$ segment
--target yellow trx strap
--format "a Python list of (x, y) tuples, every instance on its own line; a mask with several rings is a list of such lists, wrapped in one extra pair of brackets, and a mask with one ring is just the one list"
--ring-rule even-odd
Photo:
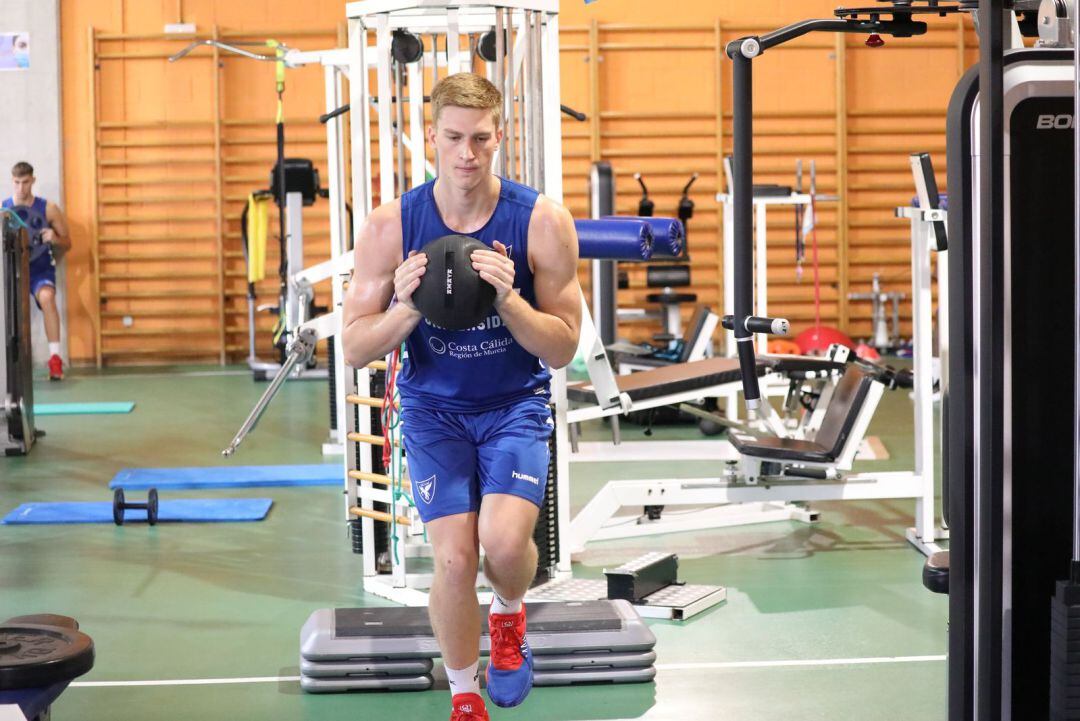
[(285, 57), (285, 50), (278, 41), (271, 39), (266, 41), (267, 46), (274, 49), (276, 59), (276, 74), (277, 110), (276, 124), (284, 122), (283, 99), (283, 95), (285, 88), (285, 76), (286, 66), (284, 61)]
[(248, 200), (247, 225), (246, 229), (248, 242), (248, 282), (255, 283), (265, 278), (265, 266), (269, 221), (269, 206), (271, 199), (268, 195), (252, 194)]

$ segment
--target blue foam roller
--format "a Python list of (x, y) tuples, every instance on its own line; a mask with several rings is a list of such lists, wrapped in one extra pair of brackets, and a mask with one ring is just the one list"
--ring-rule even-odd
[(644, 261), (649, 260), (653, 253), (653, 235), (651, 226), (645, 222), (633, 219), (617, 218), (618, 219), (580, 220), (575, 221), (579, 242), (579, 257), (589, 259), (629, 260)]
[[(948, 193), (939, 193), (939, 209), (947, 211), (948, 209)], [(920, 199), (916, 196), (912, 198), (911, 205), (916, 208), (921, 207)]]
[[(264, 498), (245, 499), (187, 499), (159, 501), (158, 522), (233, 522), (256, 521), (264, 519), (273, 503), (272, 499)], [(1, 522), (6, 525), (113, 523), (113, 502), (71, 502), (25, 503), (12, 511)], [(133, 522), (145, 522), (146, 510), (126, 510), (125, 518)], [(145, 499), (128, 499), (129, 502), (145, 502)]]
[(155, 488), (162, 490), (178, 490), (239, 487), (322, 486), (342, 486), (344, 482), (344, 472), (341, 464), (315, 464), (310, 465), (254, 466), (193, 467), (187, 468), (146, 468), (124, 469), (117, 473), (109, 485), (110, 489), (121, 488), (133, 490), (144, 490)]
[(683, 223), (678, 218), (651, 216), (607, 216), (603, 219), (612, 219), (635, 220), (648, 223), (652, 229), (653, 237), (653, 256), (676, 257), (682, 253), (685, 237), (685, 229)]

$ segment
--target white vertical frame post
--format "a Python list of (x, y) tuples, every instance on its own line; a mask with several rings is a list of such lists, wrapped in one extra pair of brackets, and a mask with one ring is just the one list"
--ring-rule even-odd
[(349, 40), (352, 63), (350, 74), (350, 107), (352, 136), (351, 153), (353, 210), (355, 225), (354, 231), (359, 231), (362, 222), (372, 210), (372, 201), (370, 148), (371, 144), (370, 129), (370, 112), (367, 101), (370, 96), (367, 41), (367, 31), (361, 21), (349, 19)]
[[(760, 202), (757, 206), (755, 234), (756, 244), (755, 252), (756, 286), (757, 299), (754, 314), (761, 317), (768, 317), (767, 261), (767, 217), (768, 205)], [(758, 334), (756, 342), (757, 352), (762, 354), (767, 353), (768, 334)]]
[(914, 475), (920, 480), (923, 490), (922, 496), (916, 498), (915, 527), (917, 538), (924, 543), (931, 543), (935, 540), (934, 473), (934, 444), (932, 344), (933, 320), (931, 266), (930, 224), (925, 217), (926, 207), (917, 210), (911, 220), (913, 295), (912, 299), (913, 331), (914, 418), (915, 448)]
[(518, 179), (515, 149), (516, 145), (515, 136), (516, 131), (514, 93), (515, 95), (514, 50), (514, 38), (513, 34), (514, 20), (514, 12), (512, 8), (506, 8), (503, 17), (506, 33), (504, 73), (505, 81), (503, 88), (505, 109), (504, 116), (506, 127), (505, 137), (506, 139), (504, 165), (505, 176), (512, 180)]
[[(327, 141), (327, 166), (329, 190), (331, 258), (347, 254), (349, 245), (347, 212), (345, 204), (346, 181), (344, 155), (344, 133), (345, 115), (339, 115), (326, 123)], [(342, 91), (341, 72), (337, 66), (330, 64), (324, 66), (325, 92), (327, 113), (342, 106)], [(339, 401), (344, 397), (339, 390), (336, 402), (336, 433), (329, 441), (340, 449), (345, 449), (347, 416), (345, 403)], [(339, 331), (334, 347), (334, 357), (330, 360), (333, 365), (329, 372), (334, 373), (335, 389), (344, 389), (346, 375), (343, 348)], [(331, 276), (332, 311), (342, 308), (344, 292), (344, 276), (336, 272)]]
[(543, 147), (544, 181), (543, 191), (546, 196), (560, 203), (563, 201), (561, 112), (560, 107), (560, 84), (559, 39), (558, 35), (559, 23), (558, 16), (553, 14), (546, 17), (541, 63), (545, 63), (542, 80), (544, 97), (543, 107), (544, 123)]
[(503, 135), (495, 162), (494, 172), (498, 175), (509, 178), (508, 146), (510, 129), (508, 107), (505, 96), (505, 67), (506, 39), (508, 35), (506, 27), (506, 14), (503, 8), (495, 7), (495, 35), (496, 59), (494, 63), (489, 63), (489, 78), (500, 91), (504, 93), (502, 118), (503, 124)]
[[(344, 194), (346, 186), (344, 154), (344, 116), (340, 115), (326, 122), (327, 150), (327, 171), (330, 195), (329, 199), (331, 258), (346, 253), (348, 246), (348, 228)], [(324, 65), (324, 73), (326, 104), (326, 112), (331, 112), (341, 106), (342, 94), (342, 87), (339, 69), (333, 64)]]
[[(528, 10), (521, 10), (521, 21), (517, 26), (517, 32), (512, 34), (513, 40), (512, 45), (513, 53), (508, 62), (512, 74), (511, 87), (511, 104), (517, 121), (515, 125), (517, 155), (515, 161), (518, 181), (528, 184), (532, 181), (527, 181), (526, 134), (528, 122), (526, 106), (526, 99), (528, 87), (525, 76), (526, 66), (526, 58), (528, 57), (527, 32), (526, 26)], [(515, 11), (511, 10), (510, 15), (512, 28)]]
[[(537, 89), (543, 94), (541, 123), (544, 129), (542, 137), (542, 193), (556, 202), (563, 202), (561, 109), (559, 34), (559, 20), (556, 14), (539, 13), (536, 20), (542, 25), (539, 33), (542, 45), (540, 50), (541, 88)], [(559, 553), (557, 569), (560, 573), (571, 573), (571, 549), (568, 540), (572, 520), (570, 502), (570, 468), (571, 446), (568, 432), (556, 435), (556, 481), (558, 485), (556, 506), (559, 534)], [(567, 428), (566, 417), (568, 407), (566, 370), (561, 369), (553, 373), (552, 394), (555, 404), (556, 428)]]
[(424, 103), (423, 99), (424, 91), (423, 74), (420, 62), (408, 63), (407, 74), (409, 86), (409, 131), (411, 143), (411, 168), (412, 186), (416, 187), (426, 182), (426, 136), (424, 124)]
[[(733, 196), (726, 194), (722, 196), (723, 212), (723, 247), (724, 269), (724, 284), (723, 311), (721, 315), (734, 314), (734, 249)], [(736, 357), (737, 350), (733, 330), (724, 330), (724, 357)]]
[(536, 188), (536, 181), (534, 175), (533, 150), (531, 146), (533, 130), (533, 87), (531, 74), (533, 70), (533, 60), (531, 46), (531, 12), (526, 10), (522, 12), (522, 22), (519, 36), (521, 44), (519, 47), (522, 67), (520, 95), (521, 101), (520, 135), (521, 141), (521, 174), (524, 184)]
[(391, 113), (392, 102), (391, 75), (391, 45), (392, 39), (388, 14), (380, 13), (376, 18), (376, 62), (378, 93), (377, 111), (378, 115), (380, 190), (380, 204), (385, 204), (395, 197), (394, 143)]
[[(350, 100), (352, 119), (352, 154), (354, 230), (358, 232), (363, 222), (372, 210), (370, 116), (368, 101), (370, 94), (367, 41), (367, 29), (361, 21), (349, 19), (349, 39), (352, 62), (350, 74)], [(371, 434), (370, 412), (364, 412), (364, 407), (348, 404), (344, 399), (351, 394), (370, 396), (370, 370), (349, 368), (345, 374), (347, 382), (340, 387), (339, 403), (346, 405), (346, 424), (343, 430), (346, 434), (353, 429), (361, 433)], [(374, 507), (368, 497), (361, 499), (357, 489), (357, 482), (367, 492), (371, 487), (370, 481), (356, 481), (346, 476), (347, 507), (358, 506), (370, 510)], [(346, 473), (351, 470), (371, 472), (370, 455), (361, 453), (357, 463), (357, 454), (354, 446), (346, 444), (344, 463)], [(369, 518), (362, 521), (362, 544), (365, 549), (375, 549), (374, 527)], [(376, 553), (366, 553), (362, 557), (365, 577), (377, 574)]]
[(446, 15), (447, 19), (446, 23), (447, 63), (447, 75), (454, 74), (463, 71), (461, 60), (462, 54), (460, 48), (460, 35), (458, 18), (459, 14), (457, 8), (449, 8)]
[(533, 145), (535, 149), (534, 178), (535, 187), (543, 192), (545, 184), (544, 151), (545, 120), (543, 116), (546, 98), (543, 88), (544, 69), (543, 64), (543, 13), (539, 11), (532, 11), (534, 21), (531, 29), (530, 42), (533, 60), (533, 101), (534, 105), (533, 122)]

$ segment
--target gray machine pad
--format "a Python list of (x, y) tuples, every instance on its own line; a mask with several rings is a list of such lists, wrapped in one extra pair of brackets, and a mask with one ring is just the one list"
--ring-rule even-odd
[[(321, 609), (311, 615), (301, 631), (301, 657), (310, 661), (360, 660), (369, 658), (396, 659), (435, 658), (440, 653), (428, 621), (426, 609), (421, 607), (394, 607), (361, 609)], [(528, 641), (535, 655), (559, 655), (587, 651), (610, 653), (642, 652), (651, 650), (657, 640), (630, 603), (622, 600), (579, 602), (557, 602), (528, 604)], [(485, 633), (481, 641), (481, 653), (487, 653), (489, 641)], [(478, 613), (486, 614), (486, 610), (478, 606)]]
[(376, 659), (368, 659), (348, 661), (313, 661), (300, 657), (300, 673), (305, 676), (316, 678), (334, 678), (356, 674), (365, 675), (374, 674), (384, 676), (417, 676), (430, 673), (433, 667), (433, 661), (429, 658), (384, 660)]
[(433, 682), (431, 675), (409, 676), (376, 676), (371, 677), (351, 676), (340, 678), (317, 678), (301, 675), (301, 689), (310, 693), (338, 693), (359, 690), (421, 691), (431, 689)]

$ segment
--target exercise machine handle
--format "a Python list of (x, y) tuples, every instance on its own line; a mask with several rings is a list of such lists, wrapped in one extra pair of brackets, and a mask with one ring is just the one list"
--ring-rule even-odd
[(351, 103), (347, 103), (327, 113), (320, 115), (319, 120), (320, 124), (326, 124), (331, 120), (351, 110)]
[(580, 122), (583, 122), (587, 120), (587, 115), (564, 104), (560, 104), (560, 111)]
[[(743, 326), (749, 333), (754, 334), (762, 333), (776, 335), (787, 335), (790, 329), (790, 325), (788, 319), (778, 318), (770, 318), (750, 316), (745, 319)], [(722, 326), (728, 330), (734, 331), (736, 327), (734, 316), (730, 315), (724, 315), (721, 321)]]
[(288, 356), (266, 390), (261, 397), (228, 446), (222, 451), (222, 455), (226, 457), (232, 456), (248, 434), (254, 429), (272, 400), (284, 382), (296, 366), (307, 363), (313, 355), (318, 339), (318, 333), (312, 328), (301, 328), (296, 338), (290, 346)]

